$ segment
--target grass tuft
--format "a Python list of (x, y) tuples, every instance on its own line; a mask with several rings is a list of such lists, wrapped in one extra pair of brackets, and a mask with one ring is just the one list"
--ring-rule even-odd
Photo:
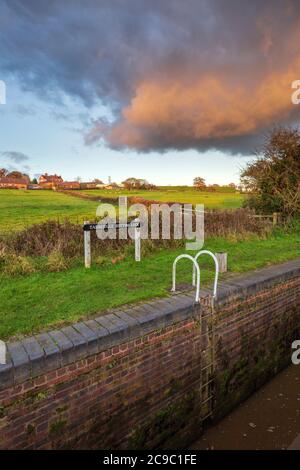
[(51, 272), (58, 272), (63, 271), (68, 269), (69, 265), (67, 261), (64, 257), (62, 253), (57, 248), (52, 251), (48, 257), (48, 259), (46, 265), (48, 271)]
[(13, 253), (9, 253), (2, 256), (0, 261), (4, 274), (11, 276), (26, 275), (31, 274), (35, 272), (35, 267), (34, 263), (32, 259), (28, 257), (17, 255)]

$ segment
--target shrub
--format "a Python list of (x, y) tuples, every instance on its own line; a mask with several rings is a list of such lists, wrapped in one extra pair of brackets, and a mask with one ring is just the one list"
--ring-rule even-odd
[(57, 248), (52, 251), (48, 257), (48, 259), (46, 265), (47, 269), (51, 272), (57, 272), (65, 270), (68, 268), (68, 264), (62, 253)]
[(241, 174), (241, 178), (250, 195), (246, 203), (248, 207), (256, 209), (259, 212), (267, 213), (280, 212), (289, 219), (300, 213), (300, 131), (296, 129), (277, 128), (272, 131), (266, 140), (261, 153), (256, 161), (249, 163)]
[(248, 234), (254, 234), (262, 236), (271, 231), (273, 225), (267, 220), (260, 219), (253, 217), (255, 213), (249, 209), (239, 209), (232, 211), (210, 211), (205, 214), (205, 237), (210, 236), (214, 237), (219, 236), (228, 238), (234, 236), (234, 235), (239, 237), (239, 239), (250, 236)]
[(2, 260), (2, 268), (4, 273), (11, 276), (29, 274), (35, 272), (35, 267), (33, 262), (30, 258), (18, 255), (12, 254), (14, 253), (10, 253), (1, 256)]
[[(48, 221), (25, 229), (20, 232), (3, 235), (0, 239), (0, 265), (2, 253), (13, 253), (18, 256), (29, 257), (50, 257), (50, 269), (56, 270), (55, 263), (63, 269), (66, 263), (73, 259), (83, 259), (83, 233), (82, 226), (65, 221), (63, 224), (56, 221)], [(240, 238), (251, 233), (262, 237), (272, 229), (272, 225), (266, 221), (252, 217), (254, 213), (248, 209), (240, 209), (224, 211), (217, 210), (205, 211), (205, 238), (219, 236), (223, 237), (236, 236)], [(130, 239), (126, 240), (117, 239), (113, 240), (109, 239), (101, 240), (97, 238), (96, 233), (92, 230), (91, 237), (93, 260), (99, 258), (98, 264), (103, 264), (101, 257), (114, 258), (120, 255), (133, 256), (134, 252), (134, 241)], [(142, 240), (142, 256), (152, 253), (161, 248), (176, 248), (184, 246), (184, 240), (171, 240)], [(173, 237), (173, 220), (171, 220), (171, 237)], [(195, 219), (193, 224), (195, 230)]]
[[(157, 252), (157, 246), (155, 246), (155, 244), (153, 240), (146, 240), (142, 242), (141, 247), (141, 254), (142, 258), (155, 252), (156, 250)], [(134, 249), (133, 252), (134, 254)]]

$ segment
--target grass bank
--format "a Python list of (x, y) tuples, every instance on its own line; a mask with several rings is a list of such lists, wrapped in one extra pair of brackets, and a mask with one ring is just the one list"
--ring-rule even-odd
[[(175, 256), (184, 251), (181, 249), (167, 250), (163, 249), (146, 257), (139, 263), (134, 262), (133, 257), (129, 256), (124, 260), (114, 264), (109, 260), (101, 266), (94, 266), (88, 271), (78, 264), (66, 271), (53, 273), (42, 272), (13, 277), (2, 274), (0, 278), (0, 339), (6, 339), (14, 335), (29, 334), (47, 327), (75, 321), (86, 316), (95, 314), (109, 308), (154, 297), (167, 295), (171, 285), (171, 268)], [(283, 230), (277, 230), (273, 235), (263, 239), (253, 236), (246, 240), (240, 241), (235, 239), (213, 238), (206, 241), (205, 248), (214, 251), (227, 251), (229, 255), (229, 272), (234, 273), (243, 272), (295, 258), (300, 256), (300, 227), (284, 234)], [(191, 265), (183, 261), (178, 270), (178, 283), (189, 283), (191, 279)], [(204, 285), (212, 280), (213, 273), (210, 268), (201, 273)]]

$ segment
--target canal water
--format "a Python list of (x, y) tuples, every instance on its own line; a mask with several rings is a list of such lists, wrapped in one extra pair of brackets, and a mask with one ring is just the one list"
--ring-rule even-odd
[(300, 365), (289, 367), (283, 371), (217, 424), (207, 429), (199, 440), (193, 445), (191, 449), (240, 450), (300, 449)]

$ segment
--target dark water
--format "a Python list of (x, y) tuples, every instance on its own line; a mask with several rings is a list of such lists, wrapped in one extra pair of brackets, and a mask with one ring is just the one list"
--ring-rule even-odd
[(291, 366), (279, 374), (218, 424), (206, 430), (202, 437), (193, 445), (191, 449), (245, 449), (249, 450), (300, 449), (300, 365), (298, 366)]

